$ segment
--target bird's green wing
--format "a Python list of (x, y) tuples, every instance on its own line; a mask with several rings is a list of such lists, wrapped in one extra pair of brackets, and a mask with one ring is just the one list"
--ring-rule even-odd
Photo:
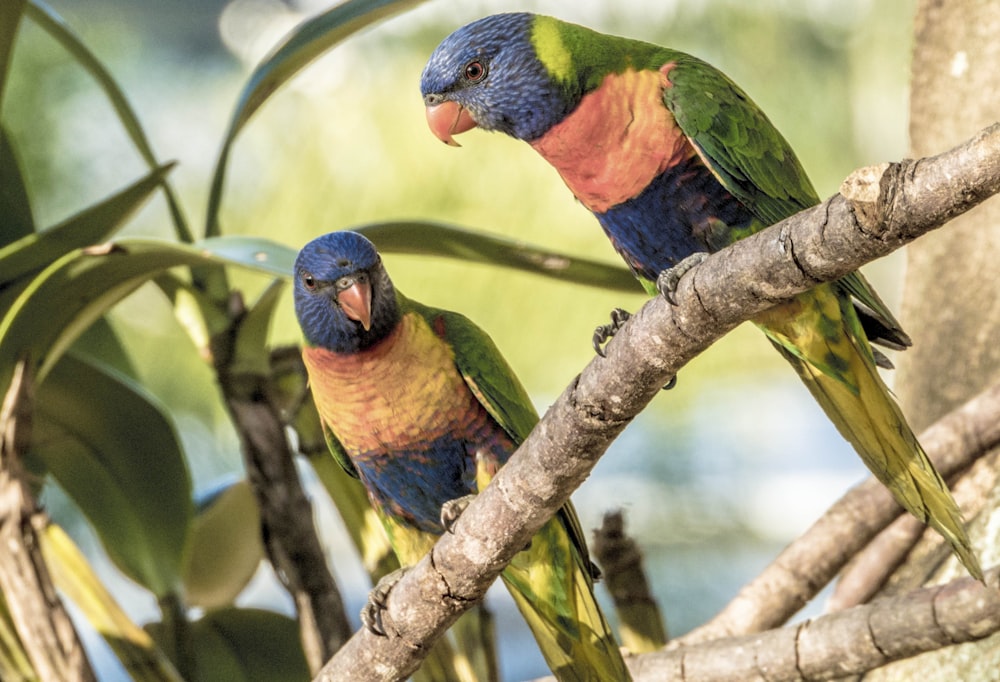
[(768, 226), (818, 202), (818, 197), (804, 170), (787, 142), (757, 105), (730, 79), (712, 66), (690, 55), (670, 52), (670, 60), (676, 65), (667, 73), (671, 86), (664, 89), (664, 102), (703, 160), (727, 190), (751, 210), (761, 222), (760, 228)]
[[(672, 53), (675, 66), (667, 73), (672, 86), (665, 89), (664, 102), (705, 163), (725, 188), (751, 210), (761, 223), (752, 226), (750, 231), (755, 231), (780, 221), (818, 202), (818, 197), (805, 172), (790, 146), (757, 105), (729, 78), (708, 64), (688, 55)], [(837, 289), (852, 298), (869, 341), (900, 350), (912, 344), (898, 321), (860, 273), (853, 273), (837, 282)], [(748, 235), (733, 232), (730, 241), (735, 241)]]
[(399, 296), (402, 313), (411, 310), (421, 315), (436, 334), (445, 339), (453, 349), (455, 363), (470, 389), (487, 411), (518, 445), (525, 439), (539, 419), (526, 391), (490, 337), (467, 318), (461, 314), (429, 307)]
[[(470, 389), (487, 411), (519, 446), (538, 422), (538, 416), (525, 389), (490, 337), (481, 329), (463, 315), (422, 305), (399, 295), (402, 311), (412, 310), (421, 314), (435, 332), (441, 336), (452, 346), (455, 356), (455, 363)], [(582, 527), (571, 505), (567, 504), (559, 510), (559, 515), (578, 550), (588, 572), (593, 572)]]
[(324, 423), (323, 426), (323, 432), (328, 448), (336, 461), (348, 474), (354, 478), (359, 479), (359, 475), (357, 471), (337, 437)]

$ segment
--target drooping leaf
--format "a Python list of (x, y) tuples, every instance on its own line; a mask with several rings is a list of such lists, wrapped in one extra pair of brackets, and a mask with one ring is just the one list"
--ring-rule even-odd
[(252, 577), (265, 554), (261, 534), (259, 509), (249, 483), (245, 478), (233, 481), (228, 481), (197, 499), (197, 509), (183, 575), (185, 604), (209, 610), (230, 606)]
[[(100, 61), (56, 12), (41, 0), (30, 0), (24, 9), (25, 14), (63, 46), (83, 69), (89, 73), (104, 92), (131, 140), (141, 156), (153, 171), (161, 166), (135, 113), (118, 84)], [(182, 241), (189, 242), (193, 239), (171, 186), (164, 176), (160, 176), (158, 181), (162, 184), (178, 237)]]
[(41, 536), (43, 554), (55, 585), (63, 596), (73, 602), (95, 631), (103, 637), (134, 682), (182, 682), (181, 678), (163, 652), (157, 647), (148, 633), (132, 621), (102, 583), (81, 551), (57, 524), (49, 524)]
[(424, 0), (349, 0), (303, 22), (293, 29), (280, 45), (256, 67), (240, 94), (221, 148), (212, 181), (207, 212), (205, 237), (219, 236), (218, 214), (228, 158), (233, 143), (240, 130), (270, 95), (321, 54), (368, 25), (418, 4)]
[[(293, 620), (277, 613), (256, 609), (228, 608), (210, 612), (190, 625), (190, 641), (199, 678), (206, 680), (225, 680), (229, 682), (300, 682), (311, 678), (299, 637), (299, 625)], [(155, 639), (160, 640), (164, 633), (161, 625), (157, 623), (147, 626)]]
[(44, 381), (38, 385), (34, 449), (50, 473), (72, 499), (94, 528), (109, 556), (124, 573), (159, 597), (175, 592), (180, 586), (184, 554), (193, 515), (190, 475), (175, 431), (163, 408), (132, 379), (68, 352), (56, 363)]
[(95, 320), (143, 283), (172, 267), (205, 265), (217, 263), (192, 247), (160, 240), (127, 239), (95, 249), (80, 249), (69, 252), (39, 273), (20, 294), (0, 321), (0, 385), (5, 385), (16, 360), (27, 353), (35, 366), (37, 381), (42, 382), (47, 371), (72, 342)]
[(33, 232), (0, 249), (0, 286), (53, 262), (72, 250), (100, 243), (109, 239), (150, 196), (174, 164), (169, 164), (153, 171), (136, 182), (94, 205), (74, 215), (57, 225), (37, 233)]
[(633, 274), (624, 267), (550, 251), (518, 241), (481, 232), (435, 223), (411, 221), (397, 221), (364, 225), (352, 228), (370, 238), (381, 251), (408, 254), (442, 256), (464, 261), (507, 267), (562, 280), (601, 288), (635, 293), (642, 290)]
[(17, 239), (32, 234), (35, 228), (27, 189), (12, 142), (4, 126), (0, 124), (0, 249)]
[[(427, 255), (510, 268), (557, 279), (596, 287), (633, 293), (641, 291), (641, 287), (629, 270), (621, 266), (559, 253), (521, 242), (479, 231), (426, 221), (394, 221), (362, 225), (351, 228), (368, 236), (382, 252), (416, 255)], [(228, 262), (283, 277), (291, 276), (297, 251), (287, 246), (259, 237), (228, 236), (207, 239), (197, 243), (205, 252)]]

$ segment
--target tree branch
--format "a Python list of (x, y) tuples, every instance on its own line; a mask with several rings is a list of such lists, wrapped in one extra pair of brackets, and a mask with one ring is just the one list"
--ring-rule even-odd
[(389, 596), (386, 614), (387, 637), (379, 637), (362, 628), (321, 671), (318, 680), (403, 679), (418, 666), (430, 643), (482, 596), (503, 568), (586, 477), (610, 443), (679, 369), (688, 361), (742, 321), (817, 284), (843, 276), (935, 228), (1000, 190), (1000, 125), (995, 125), (956, 149), (939, 156), (854, 173), (841, 194), (709, 257), (680, 281), (674, 307), (658, 297), (645, 304), (608, 345), (606, 358), (595, 358), (568, 387), (486, 490), (477, 497), (458, 520), (454, 534), (446, 534), (426, 557), (398, 583)]
[[(802, 535), (785, 548), (771, 564), (741, 590), (737, 596), (712, 620), (671, 643), (671, 647), (688, 645), (722, 637), (758, 632), (781, 625), (813, 598), (852, 558), (903, 512), (886, 488), (871, 476), (844, 495)], [(924, 431), (919, 440), (943, 477), (948, 478), (1000, 443), (1000, 384), (983, 392)]]
[[(268, 394), (268, 377), (262, 374), (263, 368), (240, 357), (241, 347), (237, 339), (248, 314), (240, 295), (233, 294), (230, 303), (231, 326), (212, 339), (212, 355), (221, 391), (241, 442), (245, 468), (260, 509), (263, 543), (276, 574), (294, 601), (305, 655), (311, 671), (315, 673), (329, 657), (341, 647), (351, 633), (340, 592), (329, 569), (313, 520), (312, 506), (301, 484), (282, 421)], [(253, 345), (253, 351), (265, 356), (264, 346)]]
[(882, 600), (784, 628), (630, 658), (630, 671), (637, 680), (742, 680), (765, 679), (769, 682), (836, 679), (865, 672), (891, 662), (947, 646), (980, 639), (1000, 630), (1000, 592), (996, 588), (1000, 576), (996, 567), (986, 573), (987, 587), (970, 577), (960, 578), (944, 585), (921, 589), (902, 596)]
[(15, 368), (14, 375), (0, 411), (0, 549), (0, 597), (6, 600), (8, 609), (24, 648), (39, 679), (72, 682), (93, 682), (96, 678), (71, 620), (58, 596), (42, 554), (39, 533), (48, 521), (47, 515), (38, 509), (22, 468), (21, 459), (30, 441), (33, 389), (27, 363), (22, 361)]

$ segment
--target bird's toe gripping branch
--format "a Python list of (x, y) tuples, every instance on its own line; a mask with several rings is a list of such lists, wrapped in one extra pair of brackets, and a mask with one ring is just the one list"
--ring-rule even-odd
[[(616, 308), (611, 311), (609, 323), (596, 328), (592, 338), (592, 344), (595, 351), (600, 357), (605, 357), (604, 345), (614, 337), (617, 333), (631, 317), (632, 314), (620, 308)], [(673, 376), (670, 380), (663, 388), (663, 390), (669, 390), (675, 387), (677, 382), (677, 377)]]
[(689, 271), (701, 263), (707, 258), (709, 254), (705, 252), (695, 252), (683, 259), (672, 267), (662, 271), (657, 278), (656, 287), (660, 294), (672, 305), (676, 305), (675, 295), (681, 278)]
[(605, 357), (604, 346), (621, 328), (631, 317), (631, 313), (621, 308), (616, 308), (611, 311), (610, 318), (610, 323), (598, 326), (595, 330), (592, 339), (592, 343), (595, 353), (602, 357)]
[(389, 594), (395, 585), (403, 578), (409, 567), (401, 567), (383, 576), (369, 594), (368, 600), (360, 613), (360, 617), (365, 627), (374, 634), (380, 636), (388, 636), (383, 621), (383, 614), (387, 607), (387, 601)]
[(441, 507), (440, 514), (440, 521), (446, 532), (450, 533), (454, 533), (454, 525), (476, 496), (475, 494), (470, 494), (461, 497), (446, 501)]

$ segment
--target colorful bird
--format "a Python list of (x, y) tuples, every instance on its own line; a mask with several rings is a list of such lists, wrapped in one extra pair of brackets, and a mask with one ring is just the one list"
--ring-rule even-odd
[[(441, 509), (451, 510), (484, 487), (539, 420), (526, 392), (487, 334), (460, 314), (431, 308), (406, 298), (395, 289), (372, 242), (356, 232), (330, 232), (305, 245), (295, 263), (295, 309), (305, 340), (303, 358), (331, 452), (348, 473), (360, 478), (403, 567), (413, 565), (424, 556), (447, 527)], [(539, 532), (501, 575), (533, 632), (549, 667), (560, 680), (626, 680), (630, 678), (618, 647), (593, 595), (593, 569), (575, 512), (568, 502)]]
[[(738, 86), (717, 69), (688, 54), (643, 42), (603, 34), (546, 16), (518, 13), (489, 16), (456, 30), (435, 49), (422, 73), (421, 86), (430, 128), (444, 142), (456, 146), (453, 135), (478, 127), (526, 141), (554, 166), (577, 199), (592, 211), (613, 245), (652, 296), (658, 290), (670, 298), (678, 276), (695, 260), (818, 203), (818, 196), (789, 145), (763, 113)], [(887, 307), (858, 272), (832, 283), (821, 285), (757, 316), (754, 320), (795, 369), (841, 433), (902, 506), (942, 534), (971, 574), (981, 579), (983, 574), (969, 544), (961, 513), (875, 368), (892, 364), (868, 342), (902, 350), (911, 343)]]

